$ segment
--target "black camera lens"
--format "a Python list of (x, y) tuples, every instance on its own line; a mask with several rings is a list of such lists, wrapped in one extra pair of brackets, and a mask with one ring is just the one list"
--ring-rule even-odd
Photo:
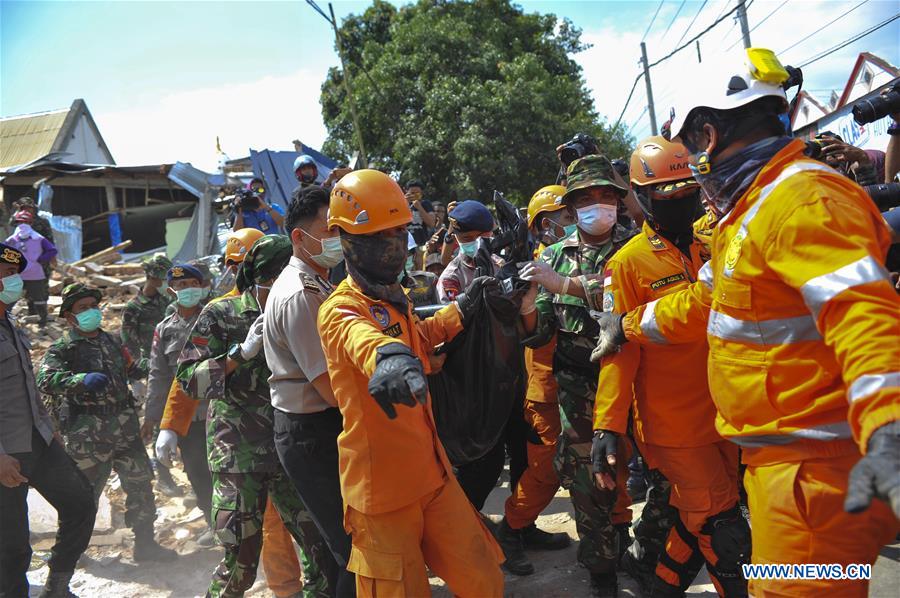
[(895, 84), (891, 91), (886, 94), (876, 96), (872, 98), (860, 101), (853, 106), (852, 111), (855, 121), (859, 124), (868, 124), (896, 112), (900, 111), (900, 85)]

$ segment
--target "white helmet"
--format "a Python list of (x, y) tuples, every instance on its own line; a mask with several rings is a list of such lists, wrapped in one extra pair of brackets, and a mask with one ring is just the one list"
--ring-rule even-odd
[(670, 139), (678, 137), (688, 117), (693, 110), (703, 107), (719, 110), (729, 110), (748, 104), (763, 97), (777, 97), (781, 99), (786, 111), (788, 106), (785, 92), (781, 84), (788, 79), (788, 73), (770, 50), (759, 48), (748, 48), (744, 64), (736, 68), (732, 66), (714, 73), (700, 65), (694, 76), (686, 79), (695, 82), (676, 101), (670, 125)]

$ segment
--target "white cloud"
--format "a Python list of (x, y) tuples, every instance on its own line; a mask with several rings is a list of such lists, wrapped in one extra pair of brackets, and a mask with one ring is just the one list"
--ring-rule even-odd
[(217, 163), (216, 136), (220, 137), (223, 151), (232, 159), (249, 155), (249, 148), (257, 149), (292, 150), (292, 140), (298, 139), (318, 149), (326, 138), (319, 102), (320, 88), (326, 73), (302, 70), (289, 75), (276, 77), (269, 76), (253, 81), (240, 82), (230, 85), (175, 92), (160, 98), (158, 102), (139, 105), (124, 111), (93, 114), (116, 162), (123, 165), (187, 162), (208, 171), (214, 171)]
[[(596, 109), (613, 124), (623, 107), (634, 78), (640, 73), (640, 40), (653, 13), (648, 13), (645, 21), (600, 29), (585, 29), (583, 40), (594, 45), (591, 49), (574, 57), (583, 67), (588, 86), (593, 92)], [(858, 3), (817, 0), (791, 0), (750, 34), (753, 45), (780, 52), (823, 26)], [(784, 64), (798, 64), (883, 20), (895, 11), (894, 2), (881, 2), (877, 0), (859, 8), (791, 50), (779, 56)], [(804, 68), (805, 90), (822, 90), (836, 88), (840, 92), (860, 51), (868, 50), (896, 64), (898, 59), (898, 43), (885, 47), (872, 46), (873, 35)], [(692, 45), (650, 71), (658, 126), (668, 119), (668, 112), (676, 96), (694, 84), (689, 76), (698, 66), (696, 49)], [(715, 72), (730, 61), (743, 61), (740, 27), (728, 18), (700, 39), (703, 69)], [(678, 7), (679, 2), (666, 2), (663, 7), (651, 32), (646, 39), (650, 64), (672, 51), (701, 6), (694, 1), (686, 5), (666, 36), (662, 35)], [(637, 122), (632, 134), (639, 139), (650, 134), (649, 117), (641, 114), (646, 105), (645, 83), (641, 79), (623, 119), (623, 126), (630, 127)], [(684, 40), (689, 40), (714, 22), (718, 16), (735, 6), (734, 0), (709, 1)], [(781, 0), (755, 0), (747, 12), (750, 28), (760, 22), (781, 4)], [(828, 91), (815, 91), (823, 100), (828, 101)], [(898, 30), (897, 21), (888, 26)]]

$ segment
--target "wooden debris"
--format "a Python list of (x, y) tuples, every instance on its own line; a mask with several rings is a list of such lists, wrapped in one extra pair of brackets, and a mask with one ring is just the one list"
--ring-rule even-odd
[(93, 274), (88, 277), (91, 283), (99, 287), (118, 287), (121, 283), (120, 279), (115, 277), (107, 276), (100, 274)]
[(120, 251), (129, 247), (133, 244), (131, 240), (127, 240), (113, 247), (110, 247), (90, 255), (75, 262), (71, 265), (80, 266), (90, 261), (99, 262), (105, 257)]

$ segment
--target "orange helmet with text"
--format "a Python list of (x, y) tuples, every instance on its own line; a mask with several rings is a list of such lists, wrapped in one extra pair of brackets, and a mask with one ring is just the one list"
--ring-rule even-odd
[(632, 155), (630, 165), (631, 182), (636, 186), (643, 187), (652, 186), (656, 196), (667, 196), (696, 185), (693, 175), (688, 165), (689, 152), (682, 144), (668, 141), (661, 136), (653, 136), (643, 140), (637, 144), (637, 148)]
[(339, 180), (331, 192), (327, 225), (329, 229), (336, 227), (350, 234), (370, 234), (411, 223), (412, 217), (408, 201), (398, 183), (385, 173), (370, 169), (351, 171)]
[(228, 238), (225, 245), (225, 264), (238, 264), (243, 262), (244, 258), (250, 249), (257, 240), (264, 236), (263, 232), (254, 228), (242, 228), (232, 233)]

